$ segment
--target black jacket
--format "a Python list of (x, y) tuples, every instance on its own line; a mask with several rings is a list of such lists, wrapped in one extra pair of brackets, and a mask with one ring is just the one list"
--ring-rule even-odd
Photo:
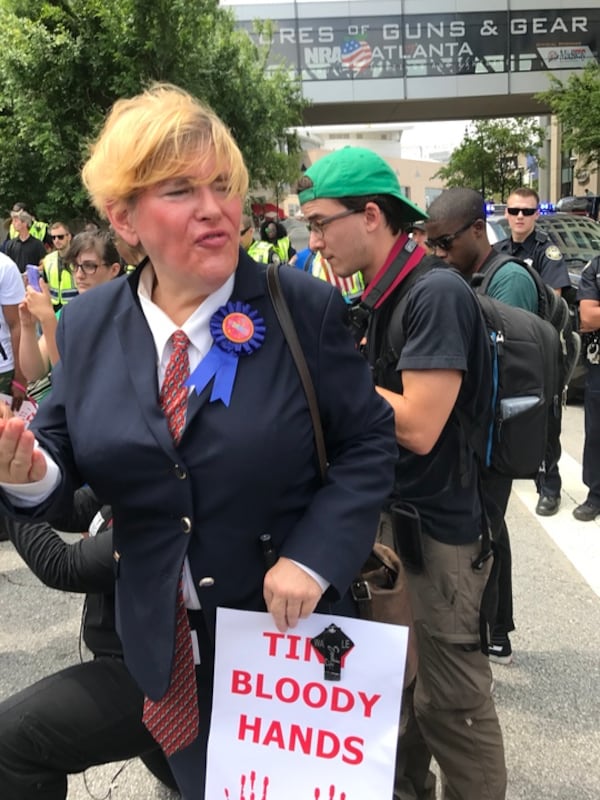
[(95, 656), (113, 656), (122, 657), (122, 647), (115, 629), (114, 600), (114, 574), (113, 570), (111, 513), (110, 508), (101, 504), (89, 488), (77, 490), (71, 511), (55, 523), (59, 530), (77, 532), (87, 531), (96, 515), (100, 514), (102, 518), (96, 535), (81, 539), (72, 544), (64, 541), (48, 523), (23, 523), (6, 518), (5, 525), (9, 537), (19, 554), (37, 577), (47, 586), (65, 591), (87, 593), (84, 609), (83, 626), (83, 639)]

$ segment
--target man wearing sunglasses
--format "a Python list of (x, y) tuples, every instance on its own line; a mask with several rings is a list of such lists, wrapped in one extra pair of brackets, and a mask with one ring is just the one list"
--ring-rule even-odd
[[(477, 191), (466, 188), (454, 188), (442, 192), (432, 203), (429, 210), (429, 218), (425, 224), (427, 235), (426, 243), (438, 257), (457, 269), (470, 281), (478, 273), (483, 274), (487, 263), (492, 261), (495, 252), (487, 237), (485, 203)], [(508, 262), (494, 275), (487, 293), (502, 302), (537, 313), (538, 299), (536, 284), (525, 268), (516, 261)]]
[(536, 227), (536, 222), (539, 216), (539, 197), (535, 191), (527, 187), (522, 187), (515, 190), (508, 198), (505, 214), (511, 233), (510, 238), (498, 242), (495, 247), (498, 251), (512, 254), (528, 262), (539, 273), (543, 280), (559, 294), (570, 285), (569, 274), (561, 252), (557, 246), (553, 244), (547, 234)]
[(55, 249), (43, 259), (42, 263), (44, 279), (48, 285), (54, 310), (57, 311), (66, 304), (78, 294), (73, 275), (65, 261), (65, 257), (71, 243), (72, 235), (67, 225), (62, 222), (56, 221), (50, 227), (50, 235)]
[[(426, 223), (429, 247), (449, 265), (456, 268), (472, 284), (478, 275), (482, 276), (498, 255), (489, 242), (486, 230), (485, 202), (477, 191), (466, 188), (453, 188), (443, 192), (432, 203), (428, 210), (429, 219)], [(509, 634), (514, 630), (511, 555), (510, 542), (505, 517), (512, 486), (512, 479), (487, 473), (483, 477), (482, 486), (493, 537), (496, 543), (499, 563), (498, 576), (498, 608), (489, 649), (490, 660), (506, 665), (512, 661), (512, 650)], [(524, 266), (515, 261), (506, 261), (492, 278), (485, 293), (499, 301), (536, 313), (538, 309), (538, 294), (536, 284)]]
[[(558, 295), (571, 286), (568, 270), (560, 250), (550, 239), (547, 234), (536, 227), (536, 222), (539, 216), (539, 197), (535, 191), (527, 187), (520, 187), (512, 192), (508, 198), (505, 213), (511, 232), (510, 238), (503, 240), (495, 245), (496, 250), (514, 255), (530, 264), (540, 275), (543, 281), (555, 290)], [(562, 483), (558, 467), (561, 452), (560, 439), (560, 419), (557, 419), (556, 429), (549, 435), (548, 450), (543, 470), (538, 474), (536, 485), (539, 496), (535, 511), (539, 516), (552, 516), (558, 512), (561, 500), (560, 496)]]
[[(481, 650), (479, 613), (493, 558), (481, 559), (483, 522), (475, 457), (454, 421), (454, 408), (471, 420), (485, 417), (491, 391), (491, 371), (486, 334), (476, 298), (467, 283), (453, 271), (441, 268), (444, 263), (428, 255), (407, 236), (406, 229), (427, 215), (402, 194), (396, 172), (380, 157), (368, 149), (347, 147), (321, 158), (305, 172), (299, 183), (299, 198), (310, 232), (309, 246), (323, 254), (338, 277), (347, 278), (361, 271), (366, 285), (358, 309), (364, 312), (370, 297), (378, 297), (356, 337), (373, 369), (376, 390), (393, 406), (398, 452), (394, 492), (381, 517), (380, 534), (389, 541), (392, 513), (396, 543), (405, 564), (419, 658), (416, 681), (405, 691), (396, 766), (393, 800), (431, 800), (436, 796), (427, 772), (432, 754), (440, 765), (448, 788), (446, 796), (470, 800), (504, 800), (507, 787), (502, 736), (491, 693), (491, 672), (487, 657)], [(408, 540), (419, 550), (419, 564), (408, 567)]]

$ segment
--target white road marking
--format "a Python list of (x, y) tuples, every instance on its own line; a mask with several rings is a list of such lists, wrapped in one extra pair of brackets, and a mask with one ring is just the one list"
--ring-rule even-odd
[(536, 521), (543, 527), (550, 537), (583, 577), (597, 595), (600, 596), (600, 517), (591, 522), (579, 522), (572, 515), (573, 509), (587, 497), (587, 487), (583, 484), (581, 474), (581, 464), (567, 453), (563, 452), (559, 466), (562, 482), (561, 505), (557, 514), (550, 517), (539, 516), (534, 513), (538, 497), (534, 480), (514, 481), (513, 488), (514, 492), (535, 517)]

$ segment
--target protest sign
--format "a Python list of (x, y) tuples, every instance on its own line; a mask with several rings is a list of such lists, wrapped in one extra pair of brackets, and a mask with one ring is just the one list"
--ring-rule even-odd
[(408, 631), (405, 627), (316, 613), (283, 634), (276, 631), (271, 614), (219, 608), (217, 614), (215, 677), (205, 793), (207, 798), (233, 800), (364, 800), (369, 797), (388, 798), (393, 795), (393, 780)]
[[(27, 426), (28, 426), (31, 421), (34, 417), (38, 408), (37, 403), (30, 399), (24, 399), (20, 408), (15, 414), (15, 416), (24, 420)], [(10, 407), (12, 403), (13, 399), (11, 395), (0, 393), (0, 401), (5, 403)]]

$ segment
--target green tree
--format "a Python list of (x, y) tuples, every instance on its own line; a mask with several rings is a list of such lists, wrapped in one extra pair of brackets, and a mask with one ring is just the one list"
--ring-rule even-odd
[(518, 160), (520, 155), (536, 155), (542, 143), (542, 129), (529, 118), (478, 120), (467, 127), (463, 141), (452, 153), (448, 163), (437, 172), (436, 176), (445, 181), (448, 187), (468, 187), (480, 191), (485, 198), (498, 197), (503, 201), (510, 192), (521, 184), (523, 175)]
[(15, 200), (24, 200), (41, 219), (92, 215), (79, 177), (89, 141), (95, 137), (108, 109), (118, 97), (131, 96), (156, 79), (179, 84), (212, 106), (230, 127), (243, 152), (253, 184), (272, 185), (298, 173), (300, 148), (297, 136), (286, 131), (301, 123), (304, 105), (300, 85), (284, 67), (267, 73), (265, 66), (268, 52), (252, 42), (245, 32), (237, 30), (233, 16), (215, 0), (42, 0), (36, 4), (19, 0), (0, 0), (2, 16), (0, 78), (0, 207), (9, 208)]
[(548, 105), (553, 113), (558, 117), (562, 127), (564, 149), (575, 151), (586, 166), (597, 165), (600, 161), (600, 64), (594, 61), (587, 64), (583, 71), (571, 74), (566, 81), (562, 81), (555, 76), (550, 76), (551, 89), (536, 95), (536, 99)]

